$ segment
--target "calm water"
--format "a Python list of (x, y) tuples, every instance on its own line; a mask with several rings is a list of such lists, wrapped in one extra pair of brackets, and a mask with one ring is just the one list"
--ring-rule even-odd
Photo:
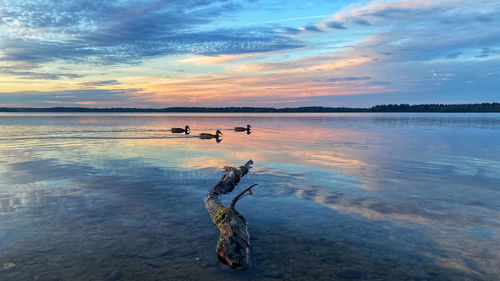
[[(496, 280), (500, 274), (500, 114), (494, 114), (221, 114), (1, 114), (0, 119), (0, 280), (352, 280)], [(239, 189), (255, 183), (254, 196), (242, 199), (237, 207), (246, 218), (252, 238), (250, 267), (244, 271), (227, 269), (218, 264), (215, 252), (218, 231), (203, 208), (207, 189), (214, 185), (222, 174), (220, 168), (226, 165), (239, 166), (249, 159), (255, 160), (254, 169), (240, 183)], [(222, 142), (198, 139), (195, 135), (201, 132), (210, 132), (224, 128)], [(186, 125), (194, 129), (191, 135), (173, 135), (167, 129)], [(248, 123), (255, 128), (249, 135), (228, 130)], [(232, 195), (223, 198), (228, 202)]]

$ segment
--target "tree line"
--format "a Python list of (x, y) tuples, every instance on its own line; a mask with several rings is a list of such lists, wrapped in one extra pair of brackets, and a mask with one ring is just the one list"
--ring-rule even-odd
[(419, 104), (415, 105), (403, 104), (397, 104), (377, 105), (370, 108), (370, 112), (449, 112), (447, 113), (454, 112), (458, 113), (463, 112), (500, 112), (500, 103), (478, 103), (476, 104)]
[(83, 113), (87, 112), (134, 113), (180, 113), (184, 112), (201, 113), (321, 113), (328, 112), (332, 113), (339, 112), (437, 112), (450, 113), (454, 112), (458, 113), (465, 112), (500, 112), (500, 103), (477, 103), (475, 104), (418, 104), (414, 105), (406, 104), (388, 104), (376, 105), (369, 108), (331, 107), (314, 106), (306, 107), (273, 108), (267, 107), (171, 107), (158, 109), (152, 108), (95, 108), (73, 107), (30, 108), (24, 108), (4, 107), (0, 108), (0, 112), (59, 112), (63, 113), (68, 112), (79, 112)]

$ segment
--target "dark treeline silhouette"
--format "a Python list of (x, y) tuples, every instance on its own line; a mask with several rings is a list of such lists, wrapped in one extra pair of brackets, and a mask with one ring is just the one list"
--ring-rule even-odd
[(132, 113), (180, 113), (184, 112), (203, 113), (311, 113), (334, 112), (449, 112), (500, 112), (500, 103), (483, 103), (479, 104), (421, 104), (417, 105), (401, 104), (397, 104), (377, 105), (370, 108), (329, 107), (316, 106), (306, 107), (284, 108), (256, 107), (172, 107), (159, 109), (149, 108), (94, 108), (72, 107), (32, 108), (10, 108), (6, 107), (0, 108), (0, 112), (79, 112), (83, 113), (87, 112)]
[(500, 103), (483, 103), (479, 104), (423, 104), (415, 105), (403, 104), (399, 104), (377, 105), (370, 108), (370, 112), (449, 112), (454, 112), (458, 113), (463, 112), (500, 112)]
[(369, 108), (357, 108), (335, 107), (324, 107), (317, 106), (313, 107), (281, 108), (257, 107), (172, 107), (159, 109), (147, 108), (93, 108), (71, 107), (34, 108), (0, 108), (0, 112), (114, 112), (145, 113), (150, 112), (166, 113), (170, 112), (177, 113), (185, 112), (202, 113), (276, 113), (321, 112), (368, 112)]

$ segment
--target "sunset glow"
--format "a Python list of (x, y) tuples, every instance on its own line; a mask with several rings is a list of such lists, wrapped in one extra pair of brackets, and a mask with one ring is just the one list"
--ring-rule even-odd
[(499, 24), (500, 7), (497, 1), (448, 0), (346, 1), (125, 1), (90, 2), (81, 0), (71, 1), (0, 1), (0, 106), (25, 107), (77, 106), (90, 107), (146, 107), (159, 108), (173, 106), (258, 106), (289, 107), (318, 105), (329, 106), (368, 106), (384, 103), (457, 103), (498, 101), (500, 81), (499, 64), (500, 37)]

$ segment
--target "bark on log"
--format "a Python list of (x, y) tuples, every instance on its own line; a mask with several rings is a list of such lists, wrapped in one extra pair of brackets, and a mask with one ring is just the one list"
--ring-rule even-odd
[(216, 185), (208, 191), (208, 195), (205, 201), (205, 208), (208, 213), (220, 231), (220, 235), (217, 244), (217, 252), (219, 260), (223, 263), (235, 268), (243, 269), (248, 265), (249, 255), (249, 247), (250, 245), (246, 222), (243, 216), (235, 210), (235, 205), (238, 200), (247, 195), (252, 194), (251, 190), (256, 184), (249, 187), (244, 190), (233, 199), (230, 205), (226, 208), (219, 199), (219, 195), (226, 194), (232, 192), (243, 176), (248, 173), (253, 161), (249, 160), (246, 164), (237, 168), (224, 166), (225, 173)]

